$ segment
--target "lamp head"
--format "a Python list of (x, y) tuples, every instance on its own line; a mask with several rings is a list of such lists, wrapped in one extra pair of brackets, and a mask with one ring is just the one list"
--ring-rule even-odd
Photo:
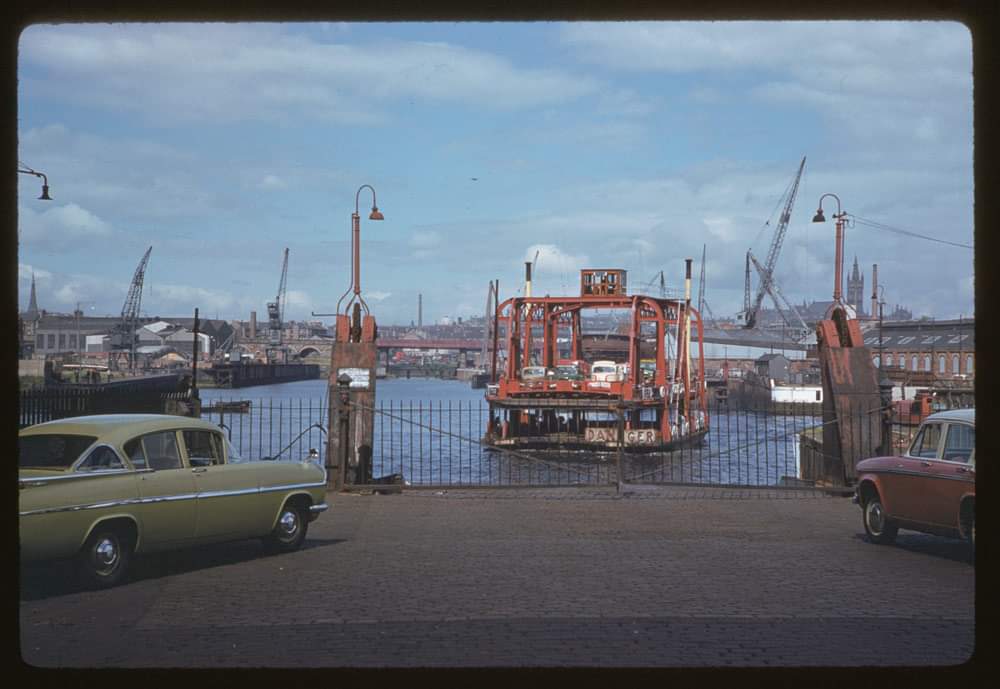
[(822, 208), (819, 208), (815, 216), (813, 217), (812, 222), (817, 223), (821, 222), (825, 222), (825, 217), (823, 213)]
[(43, 184), (41, 197), (40, 195), (39, 200), (52, 200), (49, 194), (49, 187), (47, 184)]
[(378, 210), (377, 206), (373, 205), (371, 213), (369, 217), (370, 220), (384, 220), (383, 214)]
[(352, 381), (351, 377), (347, 373), (342, 373), (338, 376), (337, 381), (338, 385), (343, 388), (349, 387), (349, 386)]

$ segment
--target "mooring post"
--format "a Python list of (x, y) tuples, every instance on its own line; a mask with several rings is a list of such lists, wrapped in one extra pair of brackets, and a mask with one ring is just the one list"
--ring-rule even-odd
[(336, 394), (331, 400), (336, 404), (331, 406), (331, 436), (328, 440), (327, 468), (329, 487), (335, 491), (342, 490), (345, 484), (346, 470), (350, 455), (350, 377), (342, 373), (336, 380)]

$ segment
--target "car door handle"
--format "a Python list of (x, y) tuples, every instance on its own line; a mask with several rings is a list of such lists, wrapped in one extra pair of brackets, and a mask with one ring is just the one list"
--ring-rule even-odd
[(921, 466), (926, 467), (930, 467), (931, 465), (931, 463), (927, 461), (921, 461)]
[(970, 470), (966, 467), (957, 467), (956, 470), (957, 473), (966, 473)]
[(207, 467), (200, 467), (198, 468), (194, 468), (192, 469), (192, 473), (202, 473), (207, 471)]

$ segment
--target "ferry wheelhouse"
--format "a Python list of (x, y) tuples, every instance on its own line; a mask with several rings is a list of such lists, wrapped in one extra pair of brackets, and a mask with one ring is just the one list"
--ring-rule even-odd
[[(622, 446), (626, 452), (662, 452), (701, 442), (709, 427), (704, 365), (702, 316), (690, 304), (690, 258), (686, 265), (685, 294), (683, 299), (628, 294), (625, 269), (582, 269), (579, 297), (531, 297), (529, 273), (524, 296), (509, 299), (495, 306), (493, 360), (486, 395), (490, 413), (484, 443), (497, 447), (554, 450), (610, 451)], [(603, 333), (584, 333), (583, 326), (603, 313), (617, 315), (617, 321)]]

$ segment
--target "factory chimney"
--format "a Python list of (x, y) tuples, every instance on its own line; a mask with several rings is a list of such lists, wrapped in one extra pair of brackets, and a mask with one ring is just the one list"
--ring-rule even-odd
[(527, 261), (525, 263), (525, 297), (531, 297), (531, 275), (532, 263)]
[(417, 327), (422, 327), (422, 294), (418, 292), (418, 310)]
[(878, 293), (877, 264), (873, 264), (872, 276), (871, 310), (870, 315), (873, 319), (877, 318), (878, 312)]
[(250, 312), (249, 329), (249, 338), (254, 339), (257, 335), (257, 325), (256, 314), (255, 310)]

